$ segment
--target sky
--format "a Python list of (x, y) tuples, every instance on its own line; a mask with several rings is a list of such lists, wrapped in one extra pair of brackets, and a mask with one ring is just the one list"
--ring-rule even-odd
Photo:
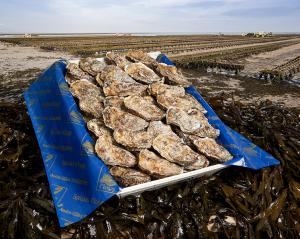
[(0, 0), (0, 33), (94, 33), (133, 32), (188, 32), (192, 33), (223, 32), (246, 32), (261, 31), (284, 32), (300, 32), (300, 0), (119, 0), (6, 0)]

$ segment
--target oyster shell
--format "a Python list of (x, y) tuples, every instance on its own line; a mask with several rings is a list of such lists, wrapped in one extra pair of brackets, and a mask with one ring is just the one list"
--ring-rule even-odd
[(139, 62), (137, 63), (132, 63), (128, 65), (125, 66), (125, 72), (130, 76), (137, 81), (142, 83), (149, 84), (156, 82), (161, 82), (162, 80), (154, 71), (143, 64), (144, 63)]
[(87, 96), (101, 99), (102, 102), (104, 99), (104, 97), (101, 88), (100, 88), (94, 84), (86, 80), (78, 80), (80, 81), (76, 81), (70, 84), (70, 90), (73, 96), (79, 99), (83, 98)]
[(103, 104), (104, 102), (104, 107), (110, 107), (108, 106), (113, 107), (122, 108), (124, 105), (124, 97), (112, 96), (110, 96), (105, 98)]
[(66, 68), (67, 70), (66, 76), (65, 77), (66, 81), (70, 84), (78, 80), (86, 79), (87, 80), (91, 82), (95, 81), (94, 80), (93, 77), (88, 74), (82, 70), (80, 68), (77, 64), (73, 63), (69, 63)]
[(136, 62), (141, 62), (152, 69), (158, 65), (157, 61), (151, 57), (146, 53), (142, 51), (138, 50), (129, 50), (127, 54), (127, 57), (133, 61)]
[(169, 125), (167, 125), (160, 121), (153, 121), (149, 123), (148, 130), (147, 130), (154, 140), (159, 134), (171, 135), (176, 136), (176, 134), (174, 133)]
[(160, 157), (153, 152), (145, 149), (145, 150), (140, 151), (139, 155), (139, 159), (138, 166), (141, 170), (153, 176), (158, 178), (171, 176), (183, 173), (183, 168), (179, 166), (176, 164), (172, 163), (165, 159)]
[(99, 84), (104, 86), (103, 87), (104, 95), (109, 96), (127, 96), (141, 93), (147, 90), (147, 85), (143, 85), (137, 82), (129, 76), (123, 71), (118, 67), (113, 65), (108, 65), (96, 79)]
[(137, 116), (131, 114), (120, 109), (121, 108), (111, 107), (106, 107), (103, 111), (103, 116), (104, 122), (106, 126), (112, 129), (122, 129), (130, 131), (139, 131), (145, 129), (148, 125), (149, 123), (143, 119)]
[(123, 70), (124, 70), (126, 65), (130, 64), (131, 62), (128, 61), (125, 56), (119, 53), (112, 52), (108, 52), (107, 51), (106, 56), (109, 60), (113, 62), (119, 67)]
[(83, 71), (88, 73), (89, 74), (93, 76), (95, 76), (104, 69), (107, 65), (104, 61), (97, 60), (96, 58), (88, 57), (86, 58), (82, 58), (79, 62), (79, 66)]
[(165, 116), (164, 111), (155, 105), (155, 102), (151, 96), (144, 96), (135, 95), (127, 97), (124, 100), (125, 107), (139, 116), (144, 119), (148, 121), (160, 120)]
[(202, 122), (190, 115), (185, 111), (179, 108), (173, 107), (172, 107), (168, 109), (166, 117), (167, 121), (167, 124), (172, 124), (178, 126), (182, 131), (182, 132), (191, 134), (202, 128), (203, 126)]
[(102, 111), (104, 108), (102, 103), (104, 98), (103, 97), (100, 88), (86, 80), (81, 80), (73, 82), (70, 86), (70, 90), (73, 96), (74, 96), (79, 99), (79, 107), (83, 112), (93, 116), (93, 117), (97, 118), (101, 118), (102, 116)]
[(128, 147), (135, 151), (138, 151), (142, 149), (146, 149), (151, 147), (152, 143), (152, 139), (151, 134), (150, 135), (147, 131), (141, 130), (143, 131), (130, 131), (122, 129), (116, 129), (113, 134), (115, 140), (120, 144), (126, 147)]
[(184, 133), (196, 135), (200, 137), (205, 137), (216, 138), (219, 136), (220, 132), (219, 130), (212, 127), (208, 122), (208, 121), (202, 112), (201, 111), (192, 109), (187, 112), (185, 111), (175, 107), (171, 107), (167, 112), (166, 119), (167, 119), (167, 123), (170, 124), (178, 126), (181, 130)]
[(186, 169), (184, 170), (191, 171), (203, 168), (208, 166), (209, 164), (209, 162), (207, 158), (203, 155), (200, 155), (199, 153), (199, 159), (195, 162), (183, 168)]
[(102, 135), (103, 135), (102, 129), (104, 125), (103, 121), (101, 121), (97, 119), (92, 119), (87, 122), (87, 126), (88, 130), (92, 132), (95, 136), (100, 137)]
[(181, 109), (187, 111), (191, 109), (196, 109), (204, 113), (208, 113), (207, 112), (199, 102), (190, 95), (187, 94), (181, 97), (176, 96), (167, 94), (161, 94), (157, 96), (157, 100), (158, 104), (162, 106), (163, 108), (168, 109), (171, 107), (176, 107)]
[(203, 113), (198, 110), (192, 109), (187, 112), (194, 118), (198, 120), (204, 126), (200, 128), (200, 129), (193, 133), (195, 135), (201, 137), (217, 138), (220, 134), (220, 130), (215, 128), (209, 124), (208, 120)]
[(232, 159), (233, 157), (225, 148), (217, 143), (214, 139), (208, 138), (202, 138), (194, 136), (190, 136), (190, 137), (194, 144), (197, 148), (199, 152), (210, 158), (212, 158), (220, 162), (224, 162)]
[(183, 143), (181, 139), (177, 136), (171, 135), (159, 134), (153, 141), (152, 145), (155, 150), (163, 157), (166, 159), (171, 162), (178, 163), (178, 164), (183, 166), (187, 166), (201, 159), (197, 153), (193, 151), (190, 147), (184, 144)]
[(106, 165), (117, 165), (125, 167), (131, 167), (135, 166), (137, 162), (136, 158), (133, 154), (126, 150), (120, 147), (113, 145), (113, 139), (111, 134), (108, 129), (107, 129), (103, 127), (99, 127), (97, 131), (97, 133), (99, 136), (96, 142), (95, 146), (95, 150), (97, 154), (103, 161)]
[(187, 80), (185, 78), (180, 72), (178, 72), (176, 67), (175, 66), (167, 65), (163, 63), (159, 63), (156, 68), (156, 72), (161, 76), (163, 77), (169, 82), (173, 84), (178, 85), (185, 87), (186, 87), (192, 84)]
[(151, 180), (150, 176), (144, 173), (134, 169), (119, 167), (115, 166), (110, 169), (111, 176), (112, 175), (121, 186), (125, 186), (126, 187), (144, 183), (151, 181)]
[(164, 94), (169, 96), (169, 97), (173, 96), (184, 97), (185, 95), (185, 90), (184, 88), (180, 86), (176, 86), (168, 85), (163, 83), (157, 82), (158, 83), (154, 83), (149, 86), (149, 93), (154, 96), (156, 97), (159, 95)]

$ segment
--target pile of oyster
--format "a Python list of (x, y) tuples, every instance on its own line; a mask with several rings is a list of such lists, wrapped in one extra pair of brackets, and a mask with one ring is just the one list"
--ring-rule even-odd
[(129, 51), (126, 55), (110, 52), (101, 60), (93, 58), (80, 59), (79, 64), (69, 63), (67, 67), (66, 79), (70, 86), (70, 91), (77, 100), (82, 113), (87, 123), (87, 127), (96, 140), (95, 151), (101, 160), (110, 168), (110, 172), (121, 186), (129, 186), (144, 183), (159, 178), (180, 174), (184, 172), (198, 169), (209, 166), (209, 160), (223, 162), (232, 159), (232, 155), (214, 140), (220, 135), (219, 130), (212, 127), (205, 116), (206, 111), (199, 102), (190, 95), (185, 93), (185, 87), (190, 84), (176, 68), (176, 67), (157, 62), (147, 54), (141, 51)]

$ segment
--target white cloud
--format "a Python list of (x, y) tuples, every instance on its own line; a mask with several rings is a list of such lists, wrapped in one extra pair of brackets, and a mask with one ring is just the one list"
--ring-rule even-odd
[[(35, 2), (39, 0), (28, 0), (28, 2), (20, 4), (5, 2), (7, 10), (2, 13), (0, 7), (0, 22), (8, 23), (4, 27), (10, 31), (33, 32), (162, 32), (166, 31), (173, 32), (193, 32), (246, 31), (262, 25), (272, 27), (273, 29), (286, 23), (291, 27), (296, 28), (295, 22), (299, 22), (296, 17), (292, 18), (289, 13), (286, 13), (285, 20), (278, 25), (279, 20), (274, 19), (253, 17), (251, 21), (247, 19), (256, 12), (251, 12), (251, 9), (258, 8), (278, 7), (281, 4), (287, 5), (300, 0), (254, 0), (250, 1), (246, 0), (48, 0)], [(245, 18), (242, 12), (249, 12)]]

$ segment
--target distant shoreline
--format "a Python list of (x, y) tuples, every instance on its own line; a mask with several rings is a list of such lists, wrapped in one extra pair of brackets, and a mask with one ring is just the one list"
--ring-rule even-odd
[[(0, 38), (6, 38), (4, 37), (12, 38), (17, 37), (15, 38), (22, 37), (26, 34), (30, 34), (35, 37), (69, 37), (96, 36), (166, 36), (171, 35), (169, 36), (184, 35), (240, 35), (244, 33), (242, 32), (148, 32), (150, 33), (142, 32), (134, 32), (130, 33), (0, 33)], [(274, 35), (299, 35), (300, 33), (300, 32), (273, 32)]]

